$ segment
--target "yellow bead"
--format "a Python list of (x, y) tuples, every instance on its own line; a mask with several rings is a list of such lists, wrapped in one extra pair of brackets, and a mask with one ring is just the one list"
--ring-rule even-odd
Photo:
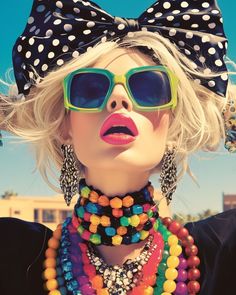
[(170, 247), (170, 255), (177, 256), (179, 256), (182, 252), (182, 247), (179, 245), (174, 245)]
[(102, 216), (100, 220), (101, 225), (105, 227), (106, 227), (111, 225), (110, 218), (107, 216)]
[(100, 217), (94, 214), (92, 214), (90, 218), (90, 220), (91, 224), (95, 225), (99, 225), (100, 223)]
[(130, 225), (134, 226), (132, 227), (137, 227), (139, 225), (140, 221), (140, 219), (138, 215), (134, 215), (130, 217)]
[(48, 295), (61, 295), (61, 292), (58, 290), (52, 290), (54, 291), (50, 291)]
[(117, 209), (122, 208), (122, 200), (120, 198), (116, 197), (111, 200), (110, 201), (110, 205), (112, 208)]
[(90, 223), (89, 230), (89, 231), (93, 233), (97, 233), (97, 225), (91, 224)]
[(46, 287), (48, 291), (52, 291), (57, 289), (58, 285), (57, 280), (55, 279), (51, 279), (46, 282)]
[(178, 244), (178, 239), (176, 235), (171, 235), (170, 237), (169, 235), (168, 242), (169, 246), (176, 245)]
[(141, 230), (140, 233), (140, 238), (141, 240), (145, 240), (149, 235), (149, 231)]
[(172, 280), (166, 280), (163, 285), (163, 288), (165, 292), (167, 292), (171, 293), (175, 291), (176, 287), (176, 283)]
[(112, 244), (115, 245), (120, 245), (122, 243), (122, 239), (123, 239), (120, 235), (116, 235), (112, 237)]
[(176, 256), (169, 256), (167, 260), (167, 266), (170, 268), (176, 268), (179, 264), (179, 258)]
[(176, 279), (178, 275), (178, 271), (174, 268), (168, 268), (165, 273), (165, 277), (169, 280), (174, 280)]
[(151, 286), (149, 286), (144, 289), (144, 293), (142, 294), (147, 295), (153, 295), (154, 290), (153, 289)]
[(168, 292), (165, 292), (161, 293), (161, 295), (170, 295), (172, 294)]
[(43, 278), (47, 280), (54, 279), (55, 279), (57, 274), (55, 269), (53, 268), (47, 268), (43, 273)]

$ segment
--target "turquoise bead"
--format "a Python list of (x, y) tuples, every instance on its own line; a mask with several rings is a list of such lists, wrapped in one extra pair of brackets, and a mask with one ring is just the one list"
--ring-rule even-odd
[(143, 213), (143, 207), (140, 205), (134, 205), (132, 208), (133, 215), (134, 214), (139, 214)]
[(86, 206), (86, 211), (93, 214), (97, 214), (100, 210), (100, 205), (92, 203), (93, 202), (89, 202)]
[(59, 290), (61, 294), (62, 295), (67, 295), (67, 291), (65, 287), (60, 287)]
[(158, 272), (160, 276), (162, 272), (163, 274), (165, 270), (166, 270), (167, 266), (167, 264), (162, 262), (159, 264), (158, 271)]
[(107, 227), (106, 226), (105, 231), (108, 236), (112, 236), (116, 235), (116, 231), (115, 228), (111, 227)]
[(76, 214), (77, 212), (78, 217), (83, 218), (84, 216), (85, 211), (83, 207), (81, 205), (80, 207), (76, 209)]
[(137, 243), (140, 239), (140, 234), (138, 231), (136, 234), (132, 235), (131, 240), (132, 243)]

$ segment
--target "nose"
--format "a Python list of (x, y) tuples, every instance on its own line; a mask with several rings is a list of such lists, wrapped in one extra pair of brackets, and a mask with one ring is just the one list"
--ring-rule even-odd
[(127, 92), (123, 85), (119, 84), (117, 84), (113, 89), (113, 90), (109, 99), (108, 99), (106, 107), (108, 112), (113, 112), (122, 108), (124, 108), (128, 111), (132, 111), (133, 107), (133, 104), (129, 97)]

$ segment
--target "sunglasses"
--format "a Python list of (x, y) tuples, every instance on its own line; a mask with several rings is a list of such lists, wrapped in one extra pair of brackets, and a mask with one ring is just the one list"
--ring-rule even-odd
[(125, 89), (136, 110), (145, 111), (150, 111), (168, 109), (172, 109), (176, 107), (177, 101), (177, 89), (178, 79), (169, 69), (164, 66), (142, 66), (144, 67), (133, 68), (123, 75), (116, 75), (106, 69), (94, 68), (82, 68), (74, 71), (65, 77), (63, 82), (64, 98), (64, 104), (67, 109), (75, 111), (86, 112), (99, 112), (103, 110), (112, 93), (113, 89), (116, 84), (121, 84)]

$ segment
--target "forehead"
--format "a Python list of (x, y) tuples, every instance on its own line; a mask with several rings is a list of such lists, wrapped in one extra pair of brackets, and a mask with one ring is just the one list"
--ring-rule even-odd
[(136, 49), (131, 48), (127, 49), (123, 48), (117, 48), (112, 51), (100, 57), (93, 66), (94, 67), (99, 68), (103, 68), (107, 69), (116, 74), (123, 74), (125, 73), (132, 68), (139, 67), (147, 65), (155, 65), (155, 63), (152, 59), (152, 58), (142, 53)]

